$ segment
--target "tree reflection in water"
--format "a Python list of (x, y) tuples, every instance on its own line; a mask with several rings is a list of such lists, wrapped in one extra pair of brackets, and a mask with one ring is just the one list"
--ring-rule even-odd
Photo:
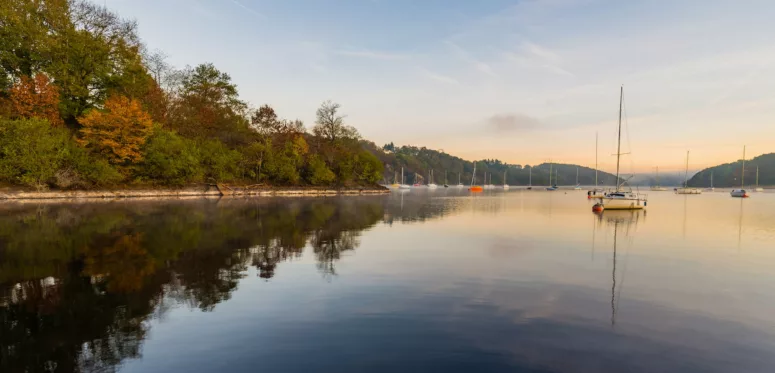
[(0, 372), (56, 371), (68, 372), (116, 371), (124, 359), (140, 357), (140, 348), (147, 331), (147, 322), (165, 309), (163, 303), (172, 301), (208, 311), (229, 298), (251, 265), (256, 267), (261, 278), (271, 279), (281, 262), (302, 256), (306, 245), (310, 246), (322, 273), (326, 278), (336, 275), (335, 264), (344, 252), (358, 248), (360, 232), (383, 219), (384, 208), (380, 199), (299, 199), (209, 200), (165, 202), (125, 202), (82, 204), (2, 205), (0, 217)]

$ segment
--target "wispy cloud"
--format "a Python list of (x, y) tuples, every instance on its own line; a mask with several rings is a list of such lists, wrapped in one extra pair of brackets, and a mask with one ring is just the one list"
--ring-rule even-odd
[(485, 121), (488, 128), (497, 133), (506, 133), (519, 132), (533, 130), (540, 127), (542, 123), (540, 120), (521, 113), (512, 113), (508, 114), (500, 114), (492, 116)]
[(245, 5), (239, 1), (237, 0), (230, 0), (233, 4), (252, 14), (261, 18), (266, 18), (266, 16), (252, 8)]
[(395, 53), (378, 51), (366, 50), (343, 50), (336, 53), (340, 55), (355, 57), (371, 59), (380, 60), (405, 60), (410, 58), (410, 55)]
[(497, 77), (497, 75), (494, 71), (490, 65), (477, 59), (470, 53), (458, 45), (451, 41), (445, 41), (444, 44), (449, 47), (458, 58), (472, 65), (476, 70), (485, 74), (493, 77)]
[(562, 62), (561, 57), (556, 53), (547, 48), (528, 41), (523, 41), (519, 47), (519, 52), (515, 53), (506, 53), (506, 57), (510, 60), (524, 67), (534, 67), (539, 68), (554, 74), (573, 77), (575, 75), (561, 66)]
[(460, 85), (459, 81), (449, 76), (443, 75), (438, 73), (423, 69), (423, 75), (427, 78), (442, 83), (454, 85)]

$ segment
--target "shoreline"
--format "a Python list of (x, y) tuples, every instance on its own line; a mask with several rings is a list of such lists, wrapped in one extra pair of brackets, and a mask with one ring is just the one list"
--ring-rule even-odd
[(235, 188), (219, 184), (215, 184), (204, 187), (192, 187), (177, 189), (113, 189), (91, 190), (53, 191), (0, 190), (0, 204), (4, 201), (35, 200), (58, 200), (119, 199), (161, 199), (229, 197), (306, 197), (348, 195), (373, 195), (390, 194), (390, 189), (382, 187), (347, 188), (306, 188), (302, 187), (274, 188), (270, 187), (256, 188)]

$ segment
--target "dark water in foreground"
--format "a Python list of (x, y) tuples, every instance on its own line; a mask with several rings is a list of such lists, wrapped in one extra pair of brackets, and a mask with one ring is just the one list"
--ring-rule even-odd
[(611, 212), (594, 215), (584, 192), (500, 191), (470, 197), (467, 192), (441, 189), (363, 198), (147, 201), (77, 204), (0, 204), (0, 372), (76, 371), (167, 372), (661, 372), (775, 372), (775, 194), (755, 194), (748, 200), (731, 199), (726, 192), (689, 196), (652, 192), (647, 213)]

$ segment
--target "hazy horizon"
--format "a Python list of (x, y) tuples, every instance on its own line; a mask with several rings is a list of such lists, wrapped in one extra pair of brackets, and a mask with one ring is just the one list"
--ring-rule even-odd
[(691, 150), (690, 169), (695, 170), (741, 159), (743, 145), (747, 145), (746, 159), (773, 151), (770, 140), (775, 138), (775, 94), (769, 89), (775, 82), (775, 45), (769, 40), (775, 29), (769, 17), (775, 10), (775, 3), (759, 0), (741, 4), (722, 0), (624, 2), (588, 0), (468, 1), (344, 1), (340, 2), (235, 0), (153, 1), (106, 0), (97, 2), (139, 23), (139, 34), (150, 50), (162, 50), (176, 68), (210, 62), (231, 75), (243, 98), (255, 107), (270, 103), (282, 117), (301, 119), (311, 128), (316, 107), (327, 98), (340, 103), (350, 125), (357, 127), (363, 137), (378, 144), (414, 145), (437, 149), (468, 159), (496, 158), (512, 164), (536, 164), (549, 161), (595, 166), (595, 133), (599, 133), (599, 168), (613, 171), (620, 85), (624, 84), (627, 132), (622, 137), (623, 150), (633, 153), (622, 160), (624, 172), (648, 173), (658, 166), (664, 173), (684, 170), (686, 151)]

